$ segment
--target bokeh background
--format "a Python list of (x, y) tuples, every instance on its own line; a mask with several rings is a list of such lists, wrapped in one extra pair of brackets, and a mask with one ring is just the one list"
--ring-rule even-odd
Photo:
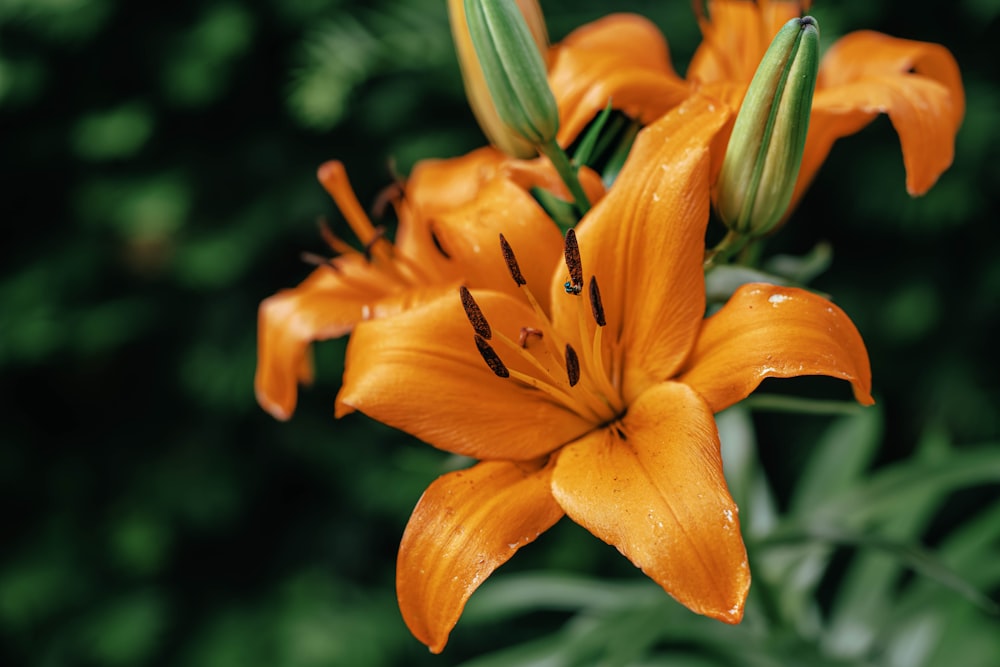
[[(336, 422), (331, 413), (342, 367), (343, 342), (330, 342), (317, 348), (318, 377), (289, 423), (277, 423), (256, 406), (253, 395), (257, 303), (308, 275), (299, 253), (325, 251), (314, 224), (319, 215), (343, 223), (315, 179), (315, 167), (330, 157), (344, 160), (362, 202), (373, 202), (380, 189), (420, 158), (454, 156), (483, 143), (465, 102), (441, 0), (214, 0), (143, 3), (120, 0), (3, 0), (0, 4), (0, 406), (0, 665), (207, 666), (451, 665), (560, 627), (567, 615), (545, 611), (499, 624), (469, 625), (437, 659), (409, 636), (397, 612), (393, 588), (395, 550), (409, 511), (426, 485), (455, 461), (358, 415)], [(814, 282), (851, 314), (869, 345), (883, 423), (876, 467), (906, 458), (929, 430), (959, 447), (1000, 442), (999, 178), (998, 0), (933, 3), (820, 0), (815, 8), (827, 46), (837, 34), (862, 27), (944, 44), (956, 54), (967, 85), (968, 109), (953, 168), (920, 200), (907, 198), (897, 140), (886, 118), (837, 145), (800, 209), (768, 251), (806, 253), (823, 240), (833, 246), (833, 266)], [(544, 570), (629, 581), (642, 579), (622, 557), (565, 521), (500, 571)], [(543, 0), (553, 39), (609, 10), (634, 10), (653, 18), (669, 36), (675, 67), (682, 73), (700, 37), (688, 3)], [(805, 451), (833, 418), (755, 414), (764, 466), (780, 498), (794, 483)], [(929, 545), (998, 496), (996, 484), (981, 484), (949, 496), (922, 538)]]

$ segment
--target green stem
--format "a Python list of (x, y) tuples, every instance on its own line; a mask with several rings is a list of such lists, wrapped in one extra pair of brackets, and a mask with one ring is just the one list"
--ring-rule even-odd
[(730, 230), (722, 240), (713, 248), (707, 252), (704, 262), (704, 271), (707, 272), (719, 265), (726, 263), (731, 257), (742, 250), (750, 240), (749, 237), (732, 230)]
[(577, 172), (566, 154), (554, 140), (539, 147), (540, 151), (548, 158), (567, 187), (574, 200), (582, 218), (590, 209), (591, 204), (579, 180)]
[(738, 254), (737, 263), (743, 266), (754, 267), (758, 266), (762, 252), (763, 244), (763, 239), (758, 237), (750, 240)]

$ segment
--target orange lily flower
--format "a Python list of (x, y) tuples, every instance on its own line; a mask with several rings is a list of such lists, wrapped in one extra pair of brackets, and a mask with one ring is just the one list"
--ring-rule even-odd
[[(881, 113), (887, 114), (899, 136), (906, 173), (906, 188), (911, 197), (926, 193), (953, 161), (955, 136), (964, 117), (964, 92), (958, 65), (951, 53), (942, 45), (896, 38), (873, 31), (856, 31), (832, 43), (821, 61), (807, 139), (791, 209), (797, 202), (838, 139), (859, 132)], [(698, 16), (704, 40), (693, 57), (686, 77), (693, 85), (728, 100), (733, 109), (737, 109), (756, 68), (775, 33), (788, 20), (808, 10), (810, 3), (784, 0), (760, 0), (748, 3), (731, 0), (708, 0), (709, 17)]]
[[(577, 29), (553, 49), (550, 81), (560, 108), (560, 141), (567, 144), (611, 99), (613, 106), (645, 125), (697, 90), (724, 100), (735, 114), (760, 60), (778, 29), (789, 19), (801, 15), (810, 3), (785, 0), (708, 0), (708, 17), (701, 11), (701, 2), (694, 3), (704, 39), (692, 59), (684, 82), (671, 67), (666, 40), (654, 25), (642, 17), (624, 14), (612, 15)], [(831, 45), (821, 62), (804, 156), (790, 210), (795, 206), (837, 139), (859, 132), (881, 113), (887, 113), (900, 138), (906, 174), (906, 189), (913, 196), (924, 194), (953, 161), (954, 139), (964, 115), (964, 93), (958, 66), (950, 52), (941, 45), (896, 38), (872, 31), (852, 32)]]
[(417, 504), (402, 539), (397, 564), (397, 594), (404, 619), (416, 638), (440, 653), (473, 590), (502, 563), (565, 515), (617, 548), (677, 600), (694, 611), (732, 624), (741, 620), (750, 578), (736, 507), (726, 487), (714, 414), (745, 398), (764, 378), (821, 374), (849, 380), (860, 403), (871, 404), (868, 355), (856, 329), (840, 308), (804, 290), (761, 284), (743, 286), (717, 314), (703, 320), (706, 303), (702, 262), (709, 209), (710, 143), (729, 121), (725, 106), (696, 95), (642, 132), (613, 188), (559, 244), (566, 261), (548, 264), (548, 279), (536, 283), (526, 270), (552, 253), (537, 250), (548, 238), (521, 245), (502, 235), (499, 249), (523, 298), (494, 290), (467, 289), (391, 318), (361, 323), (352, 336), (337, 415), (358, 410), (447, 451), (481, 460), (468, 469), (446, 474), (431, 484)]
[[(365, 250), (361, 251), (326, 232), (327, 243), (338, 256), (322, 264), (299, 286), (282, 291), (262, 301), (258, 316), (258, 364), (254, 381), (258, 404), (278, 419), (290, 419), (296, 405), (298, 384), (312, 382), (311, 342), (346, 336), (361, 320), (388, 316), (454, 289), (462, 281), (478, 286), (509, 285), (503, 260), (481, 249), (491, 247), (499, 229), (524, 240), (549, 237), (552, 243), (558, 243), (559, 231), (527, 191), (538, 185), (568, 199), (569, 195), (552, 169), (542, 161), (515, 162), (489, 147), (449, 160), (425, 160), (416, 166), (401, 196), (394, 201), (400, 221), (393, 244), (371, 222), (352, 190), (342, 163), (335, 161), (324, 163), (318, 170), (319, 181), (331, 195)], [(589, 196), (596, 200), (604, 193), (598, 175), (586, 170), (580, 173)]]

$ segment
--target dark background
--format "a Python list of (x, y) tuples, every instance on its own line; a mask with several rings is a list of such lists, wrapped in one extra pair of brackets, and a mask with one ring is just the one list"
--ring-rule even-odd
[[(537, 633), (560, 620), (546, 617), (506, 629), (475, 628), (456, 636), (443, 658), (433, 659), (405, 630), (393, 600), (394, 553), (407, 516), (425, 486), (448, 465), (447, 456), (358, 416), (332, 419), (344, 343), (318, 346), (318, 383), (306, 392), (291, 423), (277, 423), (256, 406), (253, 395), (257, 303), (308, 275), (300, 251), (323, 252), (314, 221), (321, 214), (343, 224), (315, 179), (315, 167), (330, 157), (343, 160), (363, 203), (390, 182), (389, 157), (403, 173), (419, 158), (458, 155), (483, 141), (465, 104), (442, 2), (278, 0), (142, 3), (119, 0), (37, 1), (0, 4), (0, 393), (0, 546), (0, 663), (50, 665), (337, 665), (450, 664)], [(887, 417), (882, 462), (905, 457), (926, 428), (942, 429), (959, 445), (995, 440), (1000, 432), (997, 338), (999, 170), (997, 56), (994, 46), (1000, 2), (912, 3), (816, 2), (825, 45), (848, 30), (867, 28), (948, 45), (961, 65), (969, 103), (953, 166), (925, 198), (908, 199), (897, 141), (886, 118), (837, 145), (808, 196), (769, 250), (804, 254), (823, 239), (834, 247), (833, 267), (815, 282), (852, 316), (870, 347), (878, 400)], [(626, 561), (575, 526), (561, 524), (508, 566), (626, 577), (635, 575)], [(821, 419), (758, 417), (766, 467), (779, 491), (787, 486)], [(700, 36), (687, 2), (614, 3), (652, 17), (668, 35), (675, 66), (681, 73)], [(543, 2), (553, 39), (608, 10), (609, 2)]]

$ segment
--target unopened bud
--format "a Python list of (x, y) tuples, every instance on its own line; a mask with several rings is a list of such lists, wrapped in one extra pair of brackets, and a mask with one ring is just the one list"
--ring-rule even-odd
[(449, 0), (452, 29), (470, 103), (485, 133), (498, 148), (516, 157), (530, 157), (537, 153), (536, 147), (553, 141), (558, 127), (558, 114), (555, 99), (548, 85), (546, 65), (543, 56), (547, 49), (547, 38), (541, 13), (536, 0)]
[(777, 34), (764, 56), (750, 84), (738, 114), (722, 165), (716, 193), (716, 206), (720, 217), (731, 230), (743, 234), (757, 236), (767, 234), (780, 222), (790, 203), (803, 155), (819, 61), (819, 30), (814, 18), (807, 16), (789, 20)]

